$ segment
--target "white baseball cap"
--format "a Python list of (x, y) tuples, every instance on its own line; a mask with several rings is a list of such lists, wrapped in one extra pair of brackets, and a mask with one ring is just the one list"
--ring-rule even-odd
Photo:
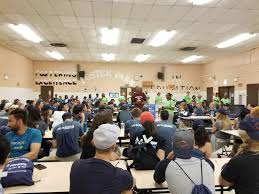
[(116, 143), (118, 136), (119, 138), (120, 133), (120, 129), (117, 125), (111, 124), (102, 124), (94, 131), (93, 136), (93, 141), (96, 148), (103, 150), (110, 148), (112, 145)]

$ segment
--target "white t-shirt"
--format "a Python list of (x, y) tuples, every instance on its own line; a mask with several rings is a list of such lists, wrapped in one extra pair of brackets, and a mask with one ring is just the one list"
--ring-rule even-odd
[(62, 123), (63, 123), (62, 115), (67, 112), (63, 111), (55, 111), (52, 117), (53, 117), (53, 120), (52, 129), (58, 125)]

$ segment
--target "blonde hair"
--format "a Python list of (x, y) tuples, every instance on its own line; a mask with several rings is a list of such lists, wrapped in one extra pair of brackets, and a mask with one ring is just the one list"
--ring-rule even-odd
[(259, 118), (259, 106), (257, 106), (251, 109), (251, 113), (250, 113), (253, 117), (258, 118)]
[(242, 139), (243, 143), (240, 145), (238, 150), (236, 154), (237, 155), (243, 154), (244, 153), (248, 151), (254, 151), (258, 152), (259, 150), (259, 142), (251, 139), (248, 135), (246, 131), (242, 130), (239, 130), (239, 134), (241, 139)]
[(216, 116), (217, 121), (218, 120), (221, 120), (222, 122), (221, 130), (222, 129), (223, 130), (227, 130), (231, 129), (231, 127), (232, 125), (230, 120), (228, 116), (227, 115), (218, 113)]

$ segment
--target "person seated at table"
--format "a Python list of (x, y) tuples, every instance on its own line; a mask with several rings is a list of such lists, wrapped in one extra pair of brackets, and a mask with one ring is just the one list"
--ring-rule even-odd
[[(104, 110), (102, 111), (97, 113), (93, 120), (92, 124), (86, 135), (84, 135), (82, 142), (82, 147), (83, 147), (81, 156), (79, 157), (82, 159), (86, 159), (94, 157), (96, 149), (95, 148), (92, 142), (93, 138), (93, 134), (94, 132), (100, 125), (110, 123), (108, 124), (113, 124), (112, 114), (110, 111)], [(120, 153), (118, 147), (116, 147), (115, 151), (117, 151), (112, 154), (113, 158), (113, 160), (115, 160), (119, 159), (120, 155)]]
[(82, 104), (77, 104), (79, 105), (75, 105), (73, 108), (73, 112), (72, 110), (73, 114), (73, 120), (78, 122), (81, 123), (83, 118), (84, 118), (84, 116), (83, 111), (84, 113), (84, 107), (86, 107)]
[(176, 126), (169, 122), (168, 121), (169, 115), (168, 111), (163, 110), (160, 115), (161, 121), (157, 122), (156, 123), (156, 131), (159, 136), (165, 139), (166, 142), (165, 143), (166, 148), (165, 149), (165, 154), (168, 155), (172, 150), (172, 140), (176, 130)]
[(184, 117), (188, 116), (191, 116), (191, 113), (189, 112), (188, 105), (187, 106), (186, 102), (181, 102), (179, 106), (179, 115), (182, 116), (186, 116)]
[(190, 91), (187, 91), (185, 97), (184, 95), (183, 99), (183, 101), (184, 99), (187, 104), (191, 104), (192, 100), (190, 96)]
[(213, 170), (214, 168), (213, 164), (204, 159), (201, 159), (196, 157), (192, 157), (192, 152), (194, 143), (194, 135), (192, 130), (180, 129), (175, 132), (173, 140), (173, 152), (164, 160), (160, 161), (156, 167), (154, 175), (154, 181), (160, 184), (166, 181), (169, 189), (171, 193), (176, 194), (191, 194), (195, 183), (196, 185), (203, 184), (207, 187), (211, 193), (215, 193), (215, 189), (214, 174)]
[(8, 120), (8, 126), (11, 130), (11, 132), (7, 133), (6, 136), (9, 141), (11, 145), (11, 151), (9, 157), (12, 158), (19, 157), (23, 157), (27, 158), (31, 160), (36, 160), (38, 156), (38, 154), (40, 150), (42, 139), (42, 135), (40, 131), (40, 130), (32, 128), (27, 127), (26, 125), (27, 119), (27, 115), (26, 111), (22, 110), (23, 109), (18, 108), (9, 113)]
[(222, 101), (223, 105), (227, 104), (231, 104), (231, 100), (229, 98), (227, 93), (225, 93), (223, 97), (222, 99), (221, 97), (221, 103)]
[(257, 106), (253, 104), (248, 104), (246, 108), (250, 111)]
[(207, 100), (204, 100), (202, 103), (202, 104), (203, 109), (202, 107), (204, 114), (205, 116), (209, 111), (209, 107), (207, 103)]
[(121, 108), (121, 110), (118, 114), (117, 117), (117, 121), (120, 127), (122, 122), (123, 124), (124, 122), (124, 124), (128, 121), (132, 119), (132, 116), (129, 110), (128, 111), (128, 107), (125, 103)]
[[(7, 158), (9, 154), (11, 148), (10, 147), (10, 143), (6, 138), (4, 135), (0, 134), (0, 172), (2, 168), (3, 168)], [(4, 194), (4, 191), (2, 187), (1, 182), (0, 183), (0, 194)], [(0, 179), (1, 181), (1, 176)]]
[(84, 132), (79, 122), (75, 121), (73, 121), (72, 114), (68, 112), (63, 114), (62, 119), (63, 117), (63, 123), (62, 123), (58, 125), (54, 128), (52, 133), (53, 135), (53, 141), (52, 139), (53, 148), (57, 148), (56, 153), (56, 159), (62, 161), (73, 161), (80, 158), (81, 153), (81, 149), (79, 145), (79, 139), (83, 136)]
[(205, 100), (203, 99), (201, 94), (198, 94), (198, 95), (196, 99), (196, 103), (201, 103)]
[(196, 101), (194, 100), (192, 100), (191, 106), (190, 106), (192, 110), (193, 111), (189, 111), (193, 113), (195, 111), (196, 107)]
[(126, 121), (125, 126), (125, 134), (129, 134), (130, 138), (131, 137), (137, 132), (145, 131), (144, 130), (144, 129), (141, 123), (140, 124), (140, 120), (141, 110), (138, 108), (134, 108), (131, 112), (133, 119)]
[(229, 106), (231, 105), (227, 104), (223, 104), (223, 108), (226, 110), (226, 114), (228, 115), (232, 114), (230, 112), (230, 107)]
[(5, 113), (1, 115), (0, 120), (0, 127), (3, 126), (7, 126), (8, 122), (8, 116), (10, 112), (18, 108), (18, 105), (14, 105), (13, 103), (6, 103), (4, 107)]
[(234, 188), (236, 193), (241, 194), (255, 194), (259, 193), (259, 185), (258, 187), (259, 179), (259, 170), (258, 166), (259, 160), (259, 132), (258, 128), (259, 124), (259, 117), (257, 118), (251, 115), (249, 115), (242, 120), (239, 125), (240, 130), (239, 132), (240, 136), (244, 143), (240, 147), (237, 154), (223, 167), (221, 174), (219, 177), (219, 184), (225, 187), (230, 187)]
[(27, 126), (31, 128), (39, 129), (41, 132), (43, 137), (44, 136), (45, 132), (48, 128), (47, 122), (46, 124), (41, 118), (41, 114), (39, 110), (34, 107), (29, 107), (28, 111)]
[[(143, 125), (144, 131), (139, 131), (141, 132), (134, 133), (132, 137), (130, 137), (130, 147), (134, 148), (134, 146), (144, 144), (142, 143), (151, 143), (155, 151), (156, 155), (159, 159), (159, 160), (163, 160), (165, 156), (166, 144), (166, 143), (165, 139), (158, 135), (156, 131), (156, 127), (154, 122), (154, 118), (152, 114), (149, 112), (143, 112), (140, 116), (140, 123)], [(131, 154), (129, 151), (128, 155), (130, 158), (130, 154)], [(149, 142), (146, 141), (150, 140), (151, 138), (151, 141)]]
[(204, 113), (202, 103), (196, 103), (196, 109), (195, 107), (193, 115), (198, 116), (204, 116)]
[(58, 107), (57, 111), (54, 112), (52, 116), (53, 120), (52, 128), (53, 128), (62, 123), (63, 122), (62, 115), (67, 112), (68, 112), (69, 108), (68, 104), (64, 103), (61, 103)]
[(211, 132), (212, 134), (211, 138), (211, 142), (213, 147), (213, 151), (215, 151), (223, 147), (229, 143), (231, 135), (230, 137), (230, 135), (223, 132), (221, 131), (227, 130), (231, 130), (232, 128), (232, 124), (227, 114), (225, 109), (221, 108), (217, 111), (216, 115), (216, 119), (215, 121), (213, 117), (211, 117), (212, 124), (213, 124)]
[(209, 139), (209, 136), (204, 126), (200, 125), (196, 129), (192, 129), (194, 130), (194, 135), (195, 143), (193, 151), (192, 156), (195, 156), (199, 158), (205, 157), (206, 158), (210, 158), (212, 151), (212, 146)]
[(71, 168), (70, 177), (70, 194), (81, 194), (114, 193), (118, 193), (127, 194), (132, 193), (132, 189), (134, 185), (134, 180), (131, 174), (126, 170), (124, 170), (113, 165), (109, 162), (113, 159), (113, 154), (115, 150), (117, 138), (119, 137), (120, 133), (120, 129), (118, 126), (111, 124), (101, 124), (93, 133), (93, 137), (92, 141), (96, 149), (96, 153), (94, 157), (86, 160), (81, 159), (74, 162)]
[(216, 111), (217, 111), (213, 102), (212, 101), (209, 105), (209, 110), (206, 115), (215, 117), (216, 113)]

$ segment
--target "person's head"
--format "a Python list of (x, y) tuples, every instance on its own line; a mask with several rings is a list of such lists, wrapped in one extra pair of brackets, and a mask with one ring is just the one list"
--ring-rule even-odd
[(128, 108), (127, 104), (123, 104), (121, 107), (121, 110), (125, 111), (129, 109)]
[(88, 98), (92, 98), (92, 95), (90, 93)]
[(99, 95), (100, 94), (96, 93), (96, 97), (99, 97)]
[(0, 134), (0, 166), (4, 165), (5, 162), (8, 156), (11, 149), (10, 147), (10, 143), (6, 138), (4, 135)]
[(105, 97), (105, 93), (102, 93), (102, 97)]
[(161, 120), (166, 121), (168, 120), (169, 116), (169, 115), (168, 111), (164, 110), (163, 111), (162, 110), (160, 114)]
[(139, 118), (141, 114), (141, 110), (138, 108), (134, 108), (131, 112), (132, 116), (134, 119)]
[(14, 110), (9, 113), (8, 120), (8, 127), (14, 132), (16, 132), (21, 128), (26, 126), (27, 119), (27, 115), (26, 111), (23, 110), (19, 108), (18, 108)]
[(16, 105), (12, 104), (14, 103), (6, 103), (4, 107), (5, 111), (9, 113), (14, 110), (18, 108), (20, 106)]
[(68, 99), (68, 95), (65, 95), (64, 98), (67, 99)]
[(194, 94), (192, 97), (193, 100), (196, 100), (196, 96)]
[(204, 108), (207, 107), (207, 100), (203, 100), (202, 103), (202, 105)]
[(42, 109), (44, 105), (43, 101), (39, 99), (40, 100), (37, 100), (35, 107), (40, 110)]
[(190, 91), (188, 91), (186, 93), (188, 97), (190, 95)]
[(254, 118), (259, 118), (259, 106), (252, 108), (250, 112), (251, 116), (256, 117)]
[(73, 108), (73, 114), (75, 115), (79, 115), (83, 113), (84, 106), (82, 105), (75, 105)]
[(69, 107), (67, 103), (61, 103), (58, 107), (58, 111), (63, 111), (67, 112), (69, 109)]
[(116, 142), (120, 134), (120, 128), (116, 125), (106, 123), (108, 124), (103, 124), (99, 126), (98, 127), (93, 133), (93, 143), (96, 149), (96, 153), (100, 155), (105, 155), (109, 154), (115, 150)]
[(70, 120), (72, 120), (72, 114), (69, 112), (67, 112), (63, 114), (62, 117), (63, 121), (65, 121), (69, 119)]
[(149, 107), (144, 105), (141, 110), (143, 112), (149, 111)]
[(187, 111), (188, 110), (188, 106), (186, 102), (181, 102), (180, 104), (180, 108), (183, 112), (183, 110)]
[(148, 121), (145, 121), (142, 125), (145, 130), (145, 133), (148, 139), (150, 136), (154, 136), (156, 133), (156, 128), (154, 122), (155, 121), (146, 120)]
[(196, 100), (192, 100), (192, 106), (195, 107), (196, 105)]
[(192, 130), (182, 129), (177, 129), (173, 138), (173, 148), (174, 156), (177, 158), (186, 159), (190, 159), (194, 144), (194, 135)]
[(218, 93), (216, 91), (215, 96), (218, 97)]
[(223, 104), (223, 108), (226, 110), (229, 110), (229, 106), (231, 106), (227, 103), (225, 104)]
[(194, 133), (195, 145), (199, 147), (200, 148), (204, 146), (206, 146), (204, 145), (208, 142), (210, 142), (208, 133), (207, 132), (205, 128), (203, 127), (205, 126), (199, 126), (198, 128), (194, 130)]
[(142, 112), (140, 116), (140, 123), (143, 124), (147, 121), (154, 122), (154, 120), (155, 120), (153, 115), (149, 112), (145, 111), (147, 112)]
[(135, 90), (137, 91), (135, 92), (141, 92), (142, 91), (141, 87), (137, 86)]
[(218, 108), (223, 108), (223, 102), (221, 101), (219, 101), (218, 106)]
[(58, 96), (58, 94), (55, 94), (55, 98), (59, 97)]
[(40, 110), (34, 107), (32, 107), (28, 108), (29, 113), (28, 111), (27, 125), (28, 127), (32, 127), (35, 128), (35, 126), (36, 122), (41, 120), (41, 115)]
[(171, 93), (167, 93), (166, 95), (166, 99), (169, 100), (172, 98), (172, 94)]
[(15, 99), (13, 104), (18, 105), (20, 105), (19, 102), (20, 104), (20, 100), (19, 99)]
[(196, 107), (202, 109), (200, 108), (204, 108), (203, 107), (202, 103), (196, 103)]
[(202, 98), (202, 95), (200, 94), (198, 94), (197, 98), (200, 99)]
[(222, 118), (227, 116), (227, 114), (226, 109), (222, 108), (219, 108), (216, 113), (216, 118), (221, 120)]
[(215, 108), (214, 103), (212, 101), (209, 105), (210, 110), (214, 110)]
[(228, 94), (226, 93), (224, 93), (224, 98), (228, 98)]
[(160, 96), (162, 94), (159, 92), (158, 91), (157, 96)]
[(247, 108), (249, 111), (253, 108), (257, 106), (253, 104), (249, 104), (248, 103)]

